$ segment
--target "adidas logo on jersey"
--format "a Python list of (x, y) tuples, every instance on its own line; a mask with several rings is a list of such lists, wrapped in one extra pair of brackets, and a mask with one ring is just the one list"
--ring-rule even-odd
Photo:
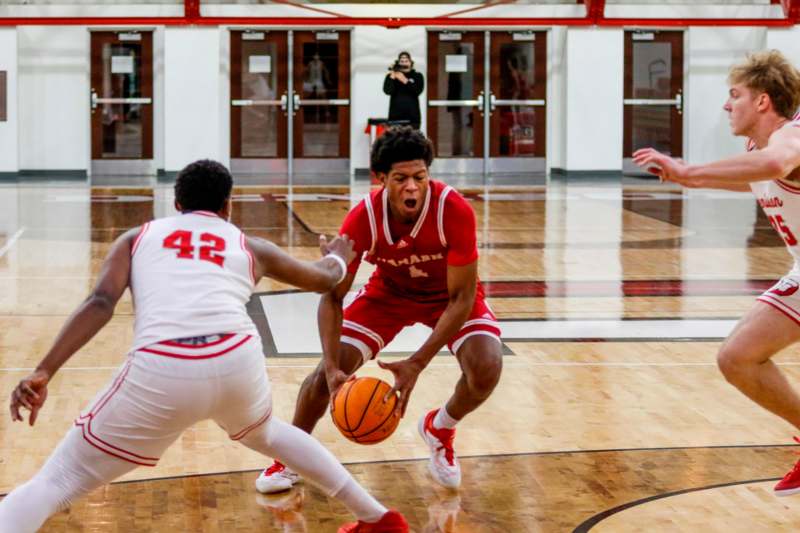
[(404, 248), (408, 246), (408, 244), (405, 240), (401, 240), (397, 243), (396, 248), (399, 249)]

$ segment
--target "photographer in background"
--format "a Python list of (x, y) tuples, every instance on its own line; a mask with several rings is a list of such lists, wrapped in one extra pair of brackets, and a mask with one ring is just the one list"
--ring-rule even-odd
[(419, 96), (424, 88), (424, 76), (412, 68), (414, 64), (409, 53), (404, 51), (399, 54), (397, 59), (389, 70), (384, 82), (383, 90), (385, 94), (390, 95), (390, 101), (388, 117), (388, 121), (406, 120), (413, 129), (420, 129), (421, 117), (419, 102)]

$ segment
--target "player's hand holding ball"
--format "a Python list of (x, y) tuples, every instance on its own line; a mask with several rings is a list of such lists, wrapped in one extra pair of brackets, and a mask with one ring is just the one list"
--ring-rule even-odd
[(402, 418), (405, 414), (411, 392), (415, 385), (418, 377), (422, 369), (418, 363), (409, 358), (400, 361), (389, 363), (378, 361), (378, 365), (382, 368), (390, 371), (394, 374), (395, 384), (390, 393), (399, 393), (399, 400), (396, 409), (397, 416)]
[(347, 381), (355, 379), (355, 375), (348, 377), (348, 375), (341, 370), (337, 368), (338, 369), (326, 370), (326, 379), (330, 396), (332, 400), (334, 399), (342, 385)]

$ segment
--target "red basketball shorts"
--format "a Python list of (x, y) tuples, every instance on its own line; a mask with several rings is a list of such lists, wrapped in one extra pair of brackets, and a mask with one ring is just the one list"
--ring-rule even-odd
[[(361, 351), (365, 361), (374, 358), (404, 327), (421, 323), (433, 329), (447, 306), (448, 301), (422, 302), (395, 295), (384, 290), (367, 285), (358, 293), (353, 301), (344, 309), (341, 342), (352, 345)], [(472, 311), (460, 330), (448, 341), (448, 347), (453, 354), (457, 354), (464, 341), (475, 335), (487, 335), (500, 341), (501, 330), (497, 319), (483, 297), (476, 296)]]

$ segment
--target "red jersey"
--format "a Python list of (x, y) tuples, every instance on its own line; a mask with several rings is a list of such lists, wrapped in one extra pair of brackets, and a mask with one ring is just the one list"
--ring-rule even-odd
[[(469, 203), (452, 187), (438, 181), (431, 180), (419, 217), (415, 223), (405, 224), (395, 221), (388, 208), (388, 191), (384, 188), (374, 191), (347, 214), (339, 233), (346, 234), (353, 240), (357, 258), (349, 265), (349, 272), (356, 272), (362, 258), (378, 267), (369, 280), (369, 285), (384, 288), (397, 295), (420, 301), (444, 300), (449, 298), (447, 287), (447, 265), (464, 266), (478, 259), (475, 215)], [(478, 296), (483, 296), (483, 289), (478, 282)]]

